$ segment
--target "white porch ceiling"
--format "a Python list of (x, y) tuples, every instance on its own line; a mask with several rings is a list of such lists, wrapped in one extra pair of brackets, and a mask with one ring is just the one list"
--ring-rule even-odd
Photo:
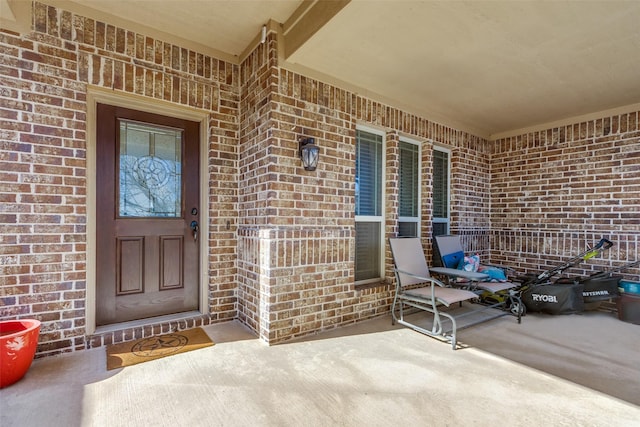
[[(287, 66), (311, 72), (314, 76), (442, 123), (464, 129), (484, 137), (490, 137), (608, 110), (623, 111), (637, 108), (640, 103), (640, 1), (479, 1), (345, 0), (341, 1), (287, 0), (43, 0), (48, 3), (128, 27), (135, 24), (155, 33), (151, 35), (185, 41), (220, 53), (222, 59), (237, 58), (259, 37), (262, 26), (271, 20), (283, 24)], [(0, 0), (6, 6), (15, 0)]]

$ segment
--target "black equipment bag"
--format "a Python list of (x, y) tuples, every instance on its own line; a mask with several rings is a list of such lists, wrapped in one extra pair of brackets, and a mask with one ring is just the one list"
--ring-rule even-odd
[(584, 302), (587, 303), (603, 301), (614, 299), (619, 297), (619, 292), (618, 285), (623, 276), (614, 276), (610, 277), (590, 277), (580, 280), (584, 287), (583, 294)]
[(525, 305), (528, 312), (542, 312), (556, 315), (559, 314), (570, 314), (582, 312), (584, 309), (583, 291), (584, 287), (581, 283), (572, 283), (568, 284), (549, 284), (533, 285), (522, 291), (521, 299)]
[(566, 286), (568, 284), (578, 283), (582, 284), (584, 288), (582, 293), (584, 302), (585, 304), (604, 301), (620, 297), (618, 288), (619, 282), (622, 278), (621, 275), (608, 277), (593, 275), (592, 276), (578, 279), (564, 278), (558, 279), (555, 284)]

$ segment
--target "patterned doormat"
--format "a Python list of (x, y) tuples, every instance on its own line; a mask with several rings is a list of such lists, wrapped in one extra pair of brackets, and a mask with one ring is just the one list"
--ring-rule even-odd
[(114, 344), (107, 346), (107, 370), (110, 370), (133, 365), (157, 359), (214, 345), (213, 341), (209, 337), (201, 327), (192, 329), (170, 333), (158, 336), (150, 337), (128, 342)]

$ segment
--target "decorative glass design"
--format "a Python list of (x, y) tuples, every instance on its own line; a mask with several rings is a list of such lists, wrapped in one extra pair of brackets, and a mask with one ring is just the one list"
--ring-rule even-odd
[(123, 120), (119, 120), (120, 133), (119, 158), (119, 217), (181, 217), (181, 190), (182, 186), (181, 167), (182, 130)]

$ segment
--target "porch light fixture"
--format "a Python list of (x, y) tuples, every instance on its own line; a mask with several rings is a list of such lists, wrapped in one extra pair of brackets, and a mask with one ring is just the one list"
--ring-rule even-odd
[(305, 170), (312, 171), (316, 169), (318, 163), (319, 157), (319, 147), (315, 145), (315, 138), (303, 138), (299, 140), (299, 155), (302, 161)]

